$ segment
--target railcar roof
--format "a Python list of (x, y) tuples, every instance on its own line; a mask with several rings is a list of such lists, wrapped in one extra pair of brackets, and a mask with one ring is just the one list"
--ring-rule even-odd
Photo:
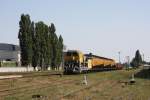
[(66, 52), (75, 52), (82, 53), (80, 50), (69, 50)]
[(93, 57), (103, 59), (105, 59), (113, 61), (115, 60), (108, 58), (95, 55), (91, 54), (93, 55), (87, 54), (84, 55), (88, 57)]

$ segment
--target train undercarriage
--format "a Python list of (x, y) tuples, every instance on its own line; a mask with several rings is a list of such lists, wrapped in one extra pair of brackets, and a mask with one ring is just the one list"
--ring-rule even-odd
[(88, 71), (88, 69), (89, 71), (88, 66), (85, 66), (78, 63), (66, 63), (64, 67), (64, 73), (81, 73), (85, 71)]
[(88, 66), (80, 65), (79, 67), (79, 64), (75, 64), (74, 63), (70, 64), (65, 64), (64, 69), (64, 73), (80, 73), (84, 72), (82, 73), (86, 72), (97, 71), (103, 71), (116, 70), (115, 64), (114, 66), (107, 65), (109, 66), (98, 65), (100, 66), (93, 66), (92, 68), (88, 68)]

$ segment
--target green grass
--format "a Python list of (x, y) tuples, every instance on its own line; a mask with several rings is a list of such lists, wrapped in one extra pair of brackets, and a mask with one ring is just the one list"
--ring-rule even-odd
[[(33, 77), (22, 79), (15, 79), (17, 80), (13, 81), (13, 85), (9, 83), (13, 80), (0, 80), (0, 84), (5, 84), (6, 86), (4, 87), (0, 86), (0, 90), (4, 88), (15, 88), (26, 85), (32, 85), (37, 88), (35, 89), (31, 89), (30, 91), (20, 92), (22, 90), (11, 91), (16, 93), (17, 94), (7, 96), (2, 99), (7, 100), (37, 100), (31, 96), (35, 95), (43, 95), (41, 96), (47, 100), (54, 100), (58, 99), (59, 100), (63, 98), (59, 98), (65, 95), (64, 99), (70, 100), (74, 99), (75, 100), (83, 100), (87, 99), (96, 100), (140, 100), (146, 100), (150, 99), (149, 92), (150, 94), (150, 80), (146, 78), (136, 77), (135, 76), (136, 83), (133, 85), (121, 83), (120, 81), (125, 81), (129, 82), (132, 75), (132, 74), (136, 74), (141, 73), (139, 69), (136, 70), (128, 70), (130, 71), (124, 70), (103, 72), (101, 72), (90, 73), (86, 74), (87, 76), (88, 85), (86, 86), (82, 83), (83, 79), (83, 78), (85, 74), (69, 75), (64, 75), (63, 77), (57, 76), (57, 75), (52, 78), (49, 77), (51, 76), (44, 76), (34, 77), (35, 74), (37, 75), (42, 73), (33, 73)], [(39, 84), (42, 83), (46, 83), (48, 82), (52, 82), (47, 85), (47, 87), (45, 84), (45, 88), (39, 88), (42, 87), (44, 86)], [(64, 83), (64, 81), (68, 81), (69, 80), (73, 80), (73, 82), (68, 83)], [(41, 100), (43, 99), (38, 99)]]
[(139, 72), (135, 74), (137, 75), (134, 75), (138, 78), (146, 79), (150, 79), (150, 69), (143, 69)]
[(3, 62), (1, 67), (16, 67), (16, 62), (14, 61), (5, 61), (7, 62)]

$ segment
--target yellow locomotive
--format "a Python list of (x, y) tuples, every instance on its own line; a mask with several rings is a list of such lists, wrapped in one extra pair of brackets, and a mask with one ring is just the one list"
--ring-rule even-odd
[(84, 54), (81, 52), (77, 50), (70, 50), (66, 52), (64, 56), (64, 71), (67, 72), (81, 72), (81, 67), (85, 66), (84, 65)]
[(103, 57), (98, 57), (100, 56), (93, 55), (90, 53), (91, 54), (86, 54), (84, 55), (81, 51), (77, 50), (69, 50), (65, 53), (64, 58), (64, 72), (66, 73), (71, 72), (76, 73), (80, 73), (84, 71), (96, 70), (109, 69), (113, 69), (115, 68), (115, 64), (116, 64), (114, 60), (112, 59), (107, 58)]

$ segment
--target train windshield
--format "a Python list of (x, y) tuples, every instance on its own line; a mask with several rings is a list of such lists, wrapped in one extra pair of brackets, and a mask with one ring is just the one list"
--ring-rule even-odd
[(67, 56), (78, 56), (78, 53), (76, 52), (67, 52)]

